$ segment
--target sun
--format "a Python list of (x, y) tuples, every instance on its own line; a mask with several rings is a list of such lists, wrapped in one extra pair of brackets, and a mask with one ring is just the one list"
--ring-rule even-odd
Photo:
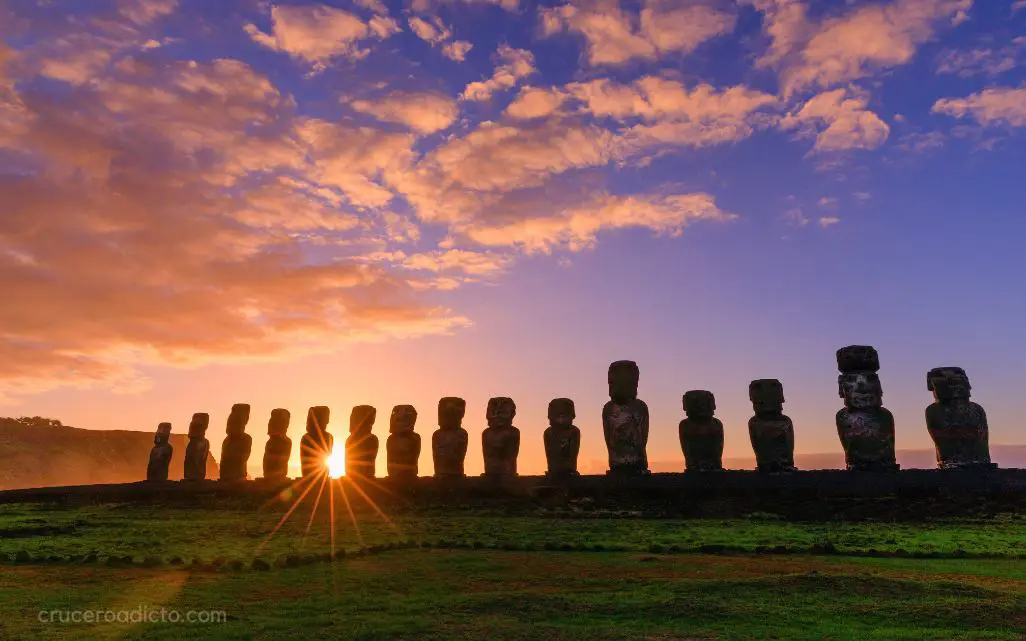
[(345, 456), (344, 449), (340, 448), (336, 448), (326, 457), (325, 462), (330, 478), (339, 478), (345, 475)]

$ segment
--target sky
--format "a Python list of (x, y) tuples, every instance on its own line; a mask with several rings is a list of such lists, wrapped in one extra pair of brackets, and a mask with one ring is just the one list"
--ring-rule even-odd
[(782, 380), (798, 453), (838, 452), (836, 349), (849, 344), (873, 344), (880, 352), (885, 405), (895, 414), (898, 449), (932, 448), (923, 418), (928, 368), (964, 366), (990, 419), (992, 444), (1024, 443), (1018, 384), (1026, 351), (1026, 0), (655, 0), (534, 3), (528, 0), (357, 0), (353, 3), (175, 0), (0, 0), (0, 414), (50, 416), (80, 428), (152, 431), (164, 420), (183, 433), (193, 412), (209, 412), (211, 451), (218, 457), (231, 404), (251, 403), (252, 473), (257, 476), (271, 408), (290, 409), (295, 459), (309, 405), (332, 407), (331, 432), (344, 441), (352, 405), (376, 405), (381, 475), (391, 406), (413, 403), (424, 442), (420, 473), (431, 473), (430, 440), (440, 396), (467, 398), (468, 473), (479, 474), (487, 398), (507, 395), (517, 402), (521, 473), (543, 473), (547, 403), (557, 396), (576, 400), (582, 471), (606, 469), (600, 417), (609, 362), (629, 358), (641, 367), (640, 396), (651, 408), (650, 461), (684, 465), (676, 431), (685, 390), (712, 390), (726, 431), (725, 457), (750, 456), (747, 385), (757, 377)]

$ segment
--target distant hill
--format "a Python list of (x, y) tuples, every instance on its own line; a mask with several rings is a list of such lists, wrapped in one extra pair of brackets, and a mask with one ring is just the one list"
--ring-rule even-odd
[[(0, 490), (65, 485), (136, 482), (145, 479), (149, 453), (153, 444), (153, 433), (118, 430), (88, 430), (66, 426), (55, 420), (38, 417), (0, 418)], [(187, 437), (183, 434), (172, 434), (171, 443), (174, 449), (169, 478), (182, 479)], [(207, 478), (218, 478), (219, 471), (213, 457), (209, 455), (207, 463)]]
[[(800, 469), (814, 470), (819, 469), (843, 469), (845, 465), (843, 452), (833, 453), (795, 454), (795, 465)], [(992, 461), (1004, 468), (1026, 469), (1026, 445), (990, 445)], [(904, 469), (936, 469), (936, 456), (933, 450), (897, 450), (896, 455), (899, 464)], [(650, 461), (650, 469), (654, 472), (680, 472), (684, 469), (683, 453), (677, 461)], [(747, 457), (734, 457), (724, 458), (723, 464), (726, 469), (755, 469), (754, 455)], [(581, 465), (581, 472), (585, 474), (602, 474), (608, 469), (605, 461), (591, 461)]]

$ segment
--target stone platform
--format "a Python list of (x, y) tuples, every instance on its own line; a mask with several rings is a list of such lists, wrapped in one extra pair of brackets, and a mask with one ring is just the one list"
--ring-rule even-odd
[[(790, 520), (832, 520), (843, 519), (918, 520), (1026, 511), (1026, 469), (999, 469), (976, 473), (910, 469), (892, 473), (859, 473), (836, 470), (803, 471), (785, 475), (766, 475), (751, 471), (729, 471), (701, 474), (663, 473), (642, 477), (584, 476), (558, 482), (542, 476), (522, 476), (502, 481), (480, 476), (446, 480), (427, 476), (404, 482), (386, 478), (360, 481), (337, 479), (335, 492), (345, 489), (358, 508), (370, 502), (396, 512), (451, 509), (577, 517), (600, 516), (693, 517), (728, 518), (768, 512)], [(279, 497), (282, 502), (291, 502), (307, 487), (302, 481), (278, 482), (258, 480), (229, 482), (213, 481), (192, 482), (178, 481), (38, 488), (0, 491), (0, 504), (25, 503), (84, 504), (106, 502), (132, 502), (195, 505), (262, 504)]]

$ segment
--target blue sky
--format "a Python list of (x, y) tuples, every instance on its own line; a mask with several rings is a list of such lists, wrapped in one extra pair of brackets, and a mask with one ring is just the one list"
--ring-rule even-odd
[(0, 274), (10, 302), (0, 314), (0, 393), (5, 413), (53, 416), (80, 427), (148, 430), (166, 419), (183, 431), (193, 411), (210, 411), (215, 454), (231, 403), (251, 402), (258, 445), (271, 409), (331, 405), (335, 434), (344, 434), (349, 407), (366, 402), (379, 407), (381, 435), (392, 404), (416, 404), (423, 435), (431, 431), (438, 396), (467, 397), (471, 473), (480, 468), (479, 437), (488, 396), (513, 396), (523, 437), (522, 472), (543, 470), (541, 438), (548, 399), (567, 395), (577, 400), (584, 463), (604, 459), (599, 422), (608, 362), (626, 357), (638, 361), (653, 420), (650, 460), (682, 461), (675, 430), (686, 389), (713, 390), (727, 430), (727, 456), (749, 455), (747, 381), (770, 376), (783, 380), (799, 452), (836, 451), (836, 348), (869, 343), (880, 349), (886, 404), (898, 418), (898, 448), (927, 447), (925, 371), (939, 365), (963, 365), (991, 419), (992, 443), (1023, 442), (1014, 387), (1026, 348), (1023, 239), (1026, 195), (1026, 2), (923, 0), (807, 2), (796, 0), (664, 0), (551, 3), (451, 0), (346, 3), (138, 0), (42, 3), (12, 0), (0, 5)]

